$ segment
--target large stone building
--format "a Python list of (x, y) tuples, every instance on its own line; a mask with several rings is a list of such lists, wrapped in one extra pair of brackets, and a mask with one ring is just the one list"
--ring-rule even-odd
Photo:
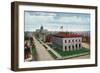
[(59, 33), (58, 33), (54, 35), (53, 34), (52, 40), (52, 44), (53, 44), (58, 48), (56, 49), (60, 49), (64, 51), (71, 51), (80, 49), (82, 46), (82, 39), (81, 35), (73, 33), (67, 33), (69, 32), (65, 33), (67, 32), (61, 32)]
[(40, 29), (36, 29), (36, 33), (38, 34), (38, 38), (43, 41), (45, 41), (45, 38), (48, 33), (48, 30), (46, 28), (45, 30), (43, 26), (41, 26)]

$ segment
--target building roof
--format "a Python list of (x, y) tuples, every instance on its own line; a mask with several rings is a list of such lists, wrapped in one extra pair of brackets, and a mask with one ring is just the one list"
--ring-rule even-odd
[(68, 38), (77, 37), (81, 37), (81, 35), (76, 33), (68, 32), (60, 32), (52, 36), (63, 38)]

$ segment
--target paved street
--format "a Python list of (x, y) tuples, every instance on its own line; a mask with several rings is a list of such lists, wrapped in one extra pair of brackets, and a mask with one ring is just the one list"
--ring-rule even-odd
[(40, 42), (33, 36), (35, 47), (36, 45), (37, 56), (38, 54), (38, 59), (36, 60), (40, 61), (53, 60), (54, 59), (48, 52)]

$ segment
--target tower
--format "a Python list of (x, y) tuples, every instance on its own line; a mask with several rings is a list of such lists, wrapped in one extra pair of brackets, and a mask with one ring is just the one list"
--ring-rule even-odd
[(43, 30), (43, 26), (41, 26), (40, 28), (40, 32), (41, 34)]

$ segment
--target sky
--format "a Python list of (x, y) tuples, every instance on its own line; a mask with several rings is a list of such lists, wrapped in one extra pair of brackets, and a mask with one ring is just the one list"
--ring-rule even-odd
[(26, 31), (36, 31), (36, 29), (40, 29), (41, 25), (42, 26), (49, 31), (90, 31), (90, 14), (86, 13), (73, 13), (69, 12), (71, 13), (63, 12), (49, 12), (35, 11), (24, 11), (24, 26), (25, 24), (24, 29)]

